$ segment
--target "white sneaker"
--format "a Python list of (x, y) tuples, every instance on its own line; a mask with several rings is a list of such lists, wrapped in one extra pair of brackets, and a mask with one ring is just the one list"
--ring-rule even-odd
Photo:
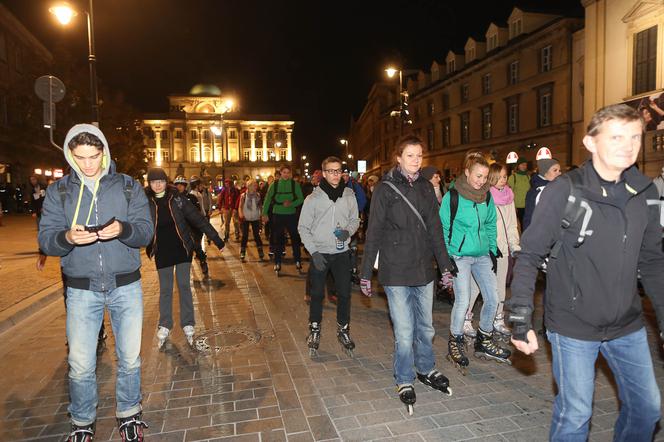
[(473, 328), (472, 323), (473, 313), (468, 313), (465, 318), (464, 324), (463, 327), (463, 334), (469, 337), (474, 338), (476, 337), (476, 330)]
[(158, 344), (158, 348), (162, 348), (170, 333), (169, 329), (165, 327), (159, 326), (157, 334)]
[(190, 346), (194, 344), (193, 343), (195, 331), (194, 327), (190, 325), (188, 325), (183, 328), (183, 330), (186, 338)]

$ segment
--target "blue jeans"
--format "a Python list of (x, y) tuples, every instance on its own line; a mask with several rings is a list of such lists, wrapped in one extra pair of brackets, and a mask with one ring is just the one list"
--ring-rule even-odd
[(493, 322), (497, 312), (498, 301), (496, 275), (492, 270), (492, 263), (489, 255), (477, 257), (463, 256), (452, 256), (458, 268), (458, 275), (453, 280), (453, 286), (455, 299), (451, 315), (451, 321), (450, 330), (453, 335), (462, 335), (465, 316), (469, 305), (471, 294), (471, 282), (474, 277), (482, 294), (483, 304), (480, 315), (479, 327), (487, 333), (493, 331)]
[(120, 418), (132, 416), (141, 411), (141, 363), (140, 354), (142, 331), (143, 307), (141, 282), (140, 280), (108, 292), (100, 292), (71, 288), (67, 288), (67, 315), (66, 326), (69, 349), (68, 359), (69, 365), (69, 382), (70, 404), (68, 410), (75, 425), (83, 426), (91, 424), (95, 421), (98, 402), (98, 395), (96, 379), (96, 352), (99, 328), (103, 320), (104, 306), (108, 308), (115, 340), (118, 363), (116, 386), (116, 416)]
[(427, 374), (434, 368), (435, 360), (433, 353), (432, 342), (435, 333), (432, 323), (433, 281), (423, 286), (384, 286), (388, 300), (390, 315), (392, 320), (395, 338), (395, 351), (393, 360), (394, 374), (397, 385), (412, 383), (415, 378), (415, 368), (419, 373)]
[(620, 412), (614, 428), (614, 441), (652, 441), (655, 425), (660, 420), (660, 393), (655, 378), (645, 327), (640, 330), (622, 337), (606, 341), (585, 341), (563, 336), (551, 331), (547, 331), (547, 336), (552, 346), (553, 372), (558, 389), (558, 394), (555, 399), (550, 434), (550, 441), (586, 441), (588, 436), (589, 422), (591, 417), (595, 375), (595, 364), (599, 351), (603, 355), (612, 371), (615, 378), (621, 403)]

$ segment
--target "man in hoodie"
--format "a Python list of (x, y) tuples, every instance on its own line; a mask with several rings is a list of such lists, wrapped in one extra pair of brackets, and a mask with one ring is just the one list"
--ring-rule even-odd
[(298, 231), (306, 249), (311, 254), (312, 266), (309, 273), (311, 294), (309, 321), (310, 334), (308, 344), (313, 351), (317, 350), (320, 337), (322, 314), (322, 306), (327, 275), (330, 271), (334, 277), (337, 299), (337, 337), (346, 350), (352, 351), (355, 345), (349, 335), (351, 281), (349, 276), (352, 269), (349, 246), (350, 239), (359, 226), (359, 212), (354, 192), (349, 188), (341, 184), (342, 165), (341, 160), (335, 157), (327, 157), (322, 164), (322, 178), (320, 183), (306, 199), (303, 205), (298, 225)]
[(530, 225), (535, 207), (537, 204), (542, 191), (548, 184), (556, 178), (561, 175), (561, 168), (558, 160), (551, 158), (537, 160), (538, 172), (532, 176), (530, 183), (530, 188), (526, 195), (526, 199), (525, 210), (521, 226), (522, 232)]
[[(624, 103), (601, 108), (591, 119), (583, 143), (593, 158), (546, 186), (536, 207), (531, 225), (523, 234), (507, 307), (514, 325), (512, 342), (518, 350), (530, 355), (538, 349), (538, 341), (532, 327), (533, 296), (538, 269), (544, 256), (549, 255), (545, 304), (546, 333), (552, 349), (552, 372), (559, 391), (554, 401), (549, 441), (587, 441), (595, 384), (596, 361), (600, 352), (613, 372), (620, 400), (620, 410), (612, 438), (618, 441), (650, 441), (660, 417), (660, 393), (656, 380), (642, 310), (642, 301), (637, 288), (637, 272), (641, 273), (641, 282), (656, 312), (660, 333), (664, 328), (664, 256), (661, 249), (660, 205), (656, 188), (634, 165), (639, 155), (645, 122), (636, 110)], [(561, 229), (571, 191), (576, 192), (582, 212), (576, 218), (568, 218), (569, 228)]]
[(89, 124), (78, 124), (69, 130), (64, 143), (65, 157), (73, 172), (64, 177), (55, 185), (48, 187), (43, 205), (39, 234), (39, 246), (48, 255), (60, 257), (67, 291), (67, 311), (66, 326), (68, 345), (70, 412), (72, 429), (68, 440), (74, 442), (92, 440), (94, 434), (98, 396), (96, 380), (96, 351), (98, 331), (103, 320), (105, 307), (109, 310), (114, 332), (118, 359), (116, 390), (116, 417), (123, 440), (143, 440), (143, 428), (148, 426), (141, 420), (141, 361), (140, 357), (143, 311), (142, 291), (140, 277), (140, 248), (149, 245), (154, 232), (146, 196), (140, 184), (128, 176), (116, 172), (105, 136), (97, 127)]

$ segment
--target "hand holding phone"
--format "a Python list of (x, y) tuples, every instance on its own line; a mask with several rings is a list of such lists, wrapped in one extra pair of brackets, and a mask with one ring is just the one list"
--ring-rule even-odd
[(95, 233), (100, 231), (111, 225), (115, 221), (115, 217), (112, 217), (110, 220), (105, 223), (101, 225), (85, 226), (84, 229), (85, 230), (92, 233), (95, 232)]

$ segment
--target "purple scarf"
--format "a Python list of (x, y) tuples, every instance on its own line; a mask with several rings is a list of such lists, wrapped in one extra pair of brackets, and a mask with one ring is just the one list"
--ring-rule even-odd
[(490, 187), (490, 191), (494, 200), (494, 204), (502, 206), (507, 205), (514, 201), (514, 194), (511, 188), (506, 185), (500, 190), (493, 186)]

